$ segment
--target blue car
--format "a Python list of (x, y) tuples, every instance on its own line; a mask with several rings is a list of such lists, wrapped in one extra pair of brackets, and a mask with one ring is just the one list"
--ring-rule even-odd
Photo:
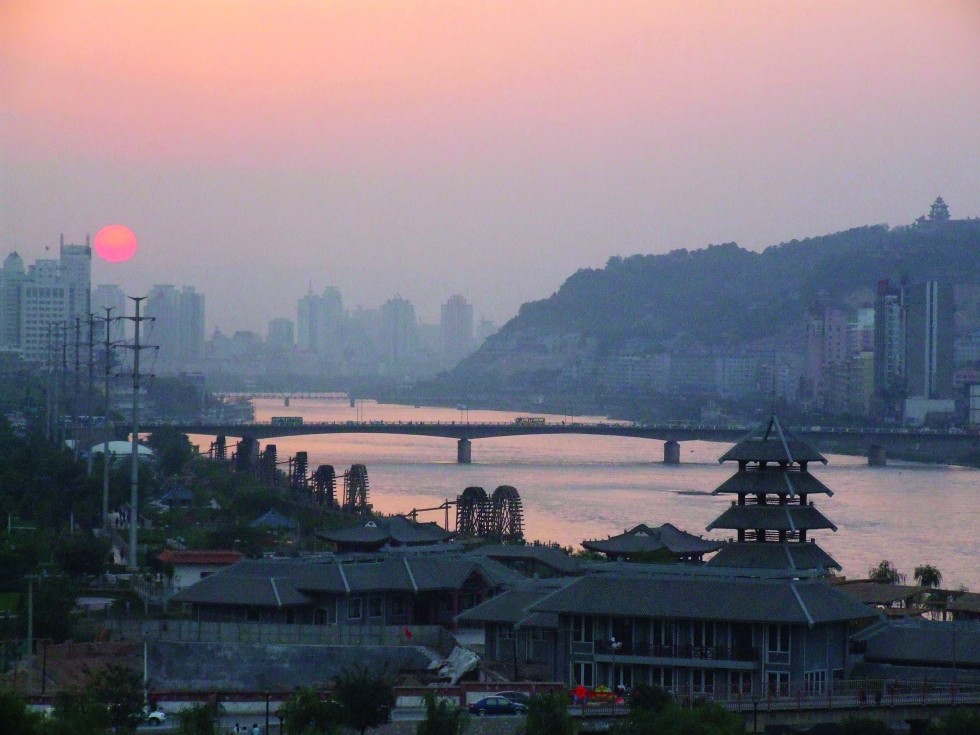
[(502, 696), (489, 696), (469, 705), (469, 712), (474, 715), (481, 717), (493, 715), (521, 715), (527, 713), (527, 707), (522, 704), (514, 702)]

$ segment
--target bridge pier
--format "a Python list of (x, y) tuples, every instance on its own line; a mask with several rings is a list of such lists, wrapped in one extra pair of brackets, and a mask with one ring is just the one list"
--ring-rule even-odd
[(457, 448), (457, 463), (462, 464), (470, 464), (472, 455), (471, 446), (471, 440), (466, 438), (458, 439)]
[(676, 465), (680, 464), (680, 444), (675, 440), (669, 440), (664, 443), (664, 464), (672, 465)]
[(885, 447), (878, 444), (873, 444), (869, 446), (868, 455), (868, 465), (874, 467), (882, 467), (887, 465), (887, 456)]

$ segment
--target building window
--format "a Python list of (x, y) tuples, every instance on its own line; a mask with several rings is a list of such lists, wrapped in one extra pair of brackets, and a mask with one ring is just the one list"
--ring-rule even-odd
[(827, 674), (826, 670), (809, 671), (804, 673), (804, 684), (805, 692), (809, 694), (823, 694), (826, 692), (827, 678)]
[(692, 691), (697, 694), (708, 695), (712, 695), (714, 690), (714, 680), (715, 674), (714, 670), (706, 669), (692, 669)]
[(771, 671), (767, 673), (766, 685), (767, 683), (767, 695), (771, 697), (782, 696), (789, 696), (789, 672), (773, 672)]
[(573, 628), (572, 639), (576, 642), (594, 642), (592, 618), (584, 616), (573, 616)]
[(359, 620), (362, 616), (362, 600), (359, 598), (352, 598), (348, 600), (348, 620)]
[(572, 666), (572, 679), (575, 684), (580, 684), (587, 687), (592, 687), (594, 684), (594, 665), (590, 662), (575, 662)]
[(383, 597), (371, 597), (369, 600), (369, 618), (379, 618), (383, 617)]
[(390, 601), (390, 614), (394, 617), (400, 617), (405, 615), (405, 599), (400, 595), (393, 597)]
[(736, 696), (749, 695), (752, 693), (752, 672), (746, 671), (732, 671), (730, 674), (731, 690), (731, 694)]
[(767, 662), (777, 664), (790, 664), (790, 625), (769, 625), (768, 630)]
[(514, 637), (514, 631), (511, 625), (503, 624), (498, 627), (498, 638), (501, 640), (512, 640)]

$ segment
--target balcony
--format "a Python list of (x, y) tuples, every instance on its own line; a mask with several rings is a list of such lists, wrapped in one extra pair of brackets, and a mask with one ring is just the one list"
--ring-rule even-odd
[[(673, 645), (655, 645), (644, 642), (616, 641), (619, 646), (615, 653), (619, 657), (638, 657), (647, 658), (739, 662), (759, 662), (759, 650), (753, 647), (701, 646), (687, 644)], [(595, 654), (605, 657), (613, 657), (614, 651), (609, 641), (600, 640), (595, 643)]]

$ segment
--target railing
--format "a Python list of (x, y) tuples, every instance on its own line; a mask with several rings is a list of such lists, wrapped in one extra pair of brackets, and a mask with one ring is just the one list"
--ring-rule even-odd
[(145, 621), (109, 620), (106, 624), (111, 633), (130, 640), (146, 639), (175, 642), (240, 643), (263, 643), (279, 645), (391, 646), (422, 645), (447, 654), (454, 645), (451, 635), (441, 626), (408, 626), (409, 636), (405, 634), (406, 626), (367, 626), (216, 622), (188, 620), (151, 620)]
[(755, 662), (759, 660), (759, 650), (753, 647), (703, 646), (687, 644), (673, 645), (656, 645), (643, 642), (617, 641), (619, 647), (614, 651), (609, 641), (600, 640), (595, 643), (595, 653), (609, 656), (613, 655), (624, 656), (711, 660)]
[[(870, 680), (849, 680), (817, 685), (802, 683), (752, 691), (722, 688), (683, 686), (665, 688), (675, 702), (686, 705), (702, 702), (715, 702), (732, 711), (775, 711), (849, 709), (912, 706), (953, 706), (961, 704), (980, 704), (980, 684), (973, 683), (959, 684), (901, 680), (892, 681)], [(569, 711), (589, 716), (599, 716), (626, 711), (623, 701), (614, 706), (609, 700), (599, 701), (587, 698), (585, 702), (577, 704)]]

